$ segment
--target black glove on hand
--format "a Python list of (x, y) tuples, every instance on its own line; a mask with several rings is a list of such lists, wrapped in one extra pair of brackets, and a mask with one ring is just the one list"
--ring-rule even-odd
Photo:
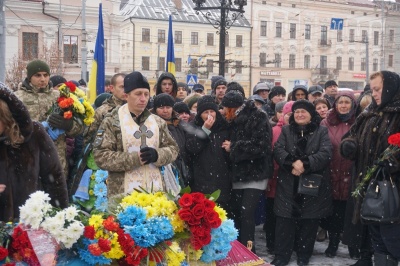
[(341, 145), (341, 153), (343, 157), (347, 158), (351, 158), (355, 155), (356, 151), (356, 144), (352, 141), (344, 141)]
[(156, 150), (156, 149), (149, 147), (145, 147), (140, 150), (140, 156), (141, 160), (145, 162), (145, 164), (149, 164), (157, 161), (158, 159), (158, 153)]
[(395, 173), (399, 171), (399, 163), (395, 157), (391, 156), (388, 159), (380, 162), (376, 162), (377, 165), (384, 167), (387, 172), (387, 173), (391, 174)]
[(73, 119), (66, 119), (61, 115), (54, 113), (52, 113), (48, 118), (48, 122), (51, 127), (66, 130), (64, 131), (68, 131), (72, 129), (73, 125)]

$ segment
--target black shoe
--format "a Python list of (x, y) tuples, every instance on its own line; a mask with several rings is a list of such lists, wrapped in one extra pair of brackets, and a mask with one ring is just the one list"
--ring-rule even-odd
[(271, 263), (272, 265), (277, 266), (285, 266), (289, 264), (289, 261), (288, 260), (284, 260), (280, 258), (275, 258)]
[(349, 266), (373, 266), (372, 259), (373, 258), (362, 258), (358, 260), (355, 264)]
[(336, 256), (337, 251), (337, 247), (332, 247), (334, 246), (329, 245), (327, 249), (325, 251), (325, 255), (330, 258), (332, 258)]
[(351, 259), (360, 259), (361, 255), (360, 257), (360, 253), (359, 249), (354, 247), (348, 246), (349, 255)]
[(300, 266), (304, 266), (308, 265), (309, 261), (309, 259), (303, 258), (297, 258), (297, 265)]

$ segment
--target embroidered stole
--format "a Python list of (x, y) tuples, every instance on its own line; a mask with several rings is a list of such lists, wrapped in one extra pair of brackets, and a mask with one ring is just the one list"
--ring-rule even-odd
[[(153, 191), (163, 191), (164, 187), (163, 180), (159, 168), (152, 164), (140, 166), (132, 170), (125, 172), (124, 185), (124, 193), (130, 193), (136, 188), (142, 187), (148, 191), (150, 191), (153, 186)], [(139, 126), (133, 119), (128, 109), (128, 105), (126, 104), (119, 108), (118, 113), (120, 121), (121, 127), (122, 139), (124, 152), (133, 153), (137, 153), (140, 151), (141, 139), (137, 139), (134, 137), (134, 133), (139, 130)], [(154, 133), (151, 138), (146, 138), (146, 145), (153, 148), (159, 148), (159, 134), (160, 134), (158, 125), (153, 115), (150, 115), (143, 124)]]

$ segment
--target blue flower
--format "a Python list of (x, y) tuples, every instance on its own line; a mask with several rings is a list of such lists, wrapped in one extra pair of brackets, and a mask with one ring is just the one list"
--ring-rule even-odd
[(93, 241), (87, 240), (89, 239), (84, 239), (83, 241), (84, 247), (82, 248), (78, 248), (78, 253), (80, 258), (87, 263), (91, 265), (108, 265), (112, 263), (111, 259), (108, 259), (103, 256), (104, 255), (98, 256), (96, 256), (92, 255), (88, 249), (88, 247)]
[(125, 227), (126, 226), (130, 226), (139, 225), (145, 221), (146, 217), (146, 210), (140, 207), (134, 206), (128, 206), (125, 210), (121, 212), (117, 215), (118, 219), (120, 222), (121, 226)]
[(155, 235), (150, 233), (150, 231), (149, 224), (144, 223), (144, 224), (132, 226), (126, 226), (124, 229), (133, 239), (138, 246), (143, 247), (151, 247), (155, 245), (156, 243), (156, 237)]
[(94, 189), (94, 193), (96, 197), (103, 197), (107, 196), (107, 187), (105, 183), (103, 182), (95, 184)]
[(95, 174), (95, 181), (98, 183), (104, 182), (107, 179), (108, 175), (108, 171), (101, 170), (97, 170)]
[(97, 197), (94, 205), (95, 209), (99, 211), (105, 212), (107, 210), (108, 206), (108, 202), (107, 198), (103, 197)]

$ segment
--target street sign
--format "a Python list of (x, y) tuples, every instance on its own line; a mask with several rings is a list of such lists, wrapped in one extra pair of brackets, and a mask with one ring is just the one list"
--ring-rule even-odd
[(343, 30), (343, 19), (339, 18), (332, 18), (331, 21), (331, 25), (330, 29), (333, 30)]
[(192, 74), (188, 74), (187, 77), (186, 82), (188, 86), (188, 87), (192, 88), (196, 83), (197, 85), (197, 75)]

